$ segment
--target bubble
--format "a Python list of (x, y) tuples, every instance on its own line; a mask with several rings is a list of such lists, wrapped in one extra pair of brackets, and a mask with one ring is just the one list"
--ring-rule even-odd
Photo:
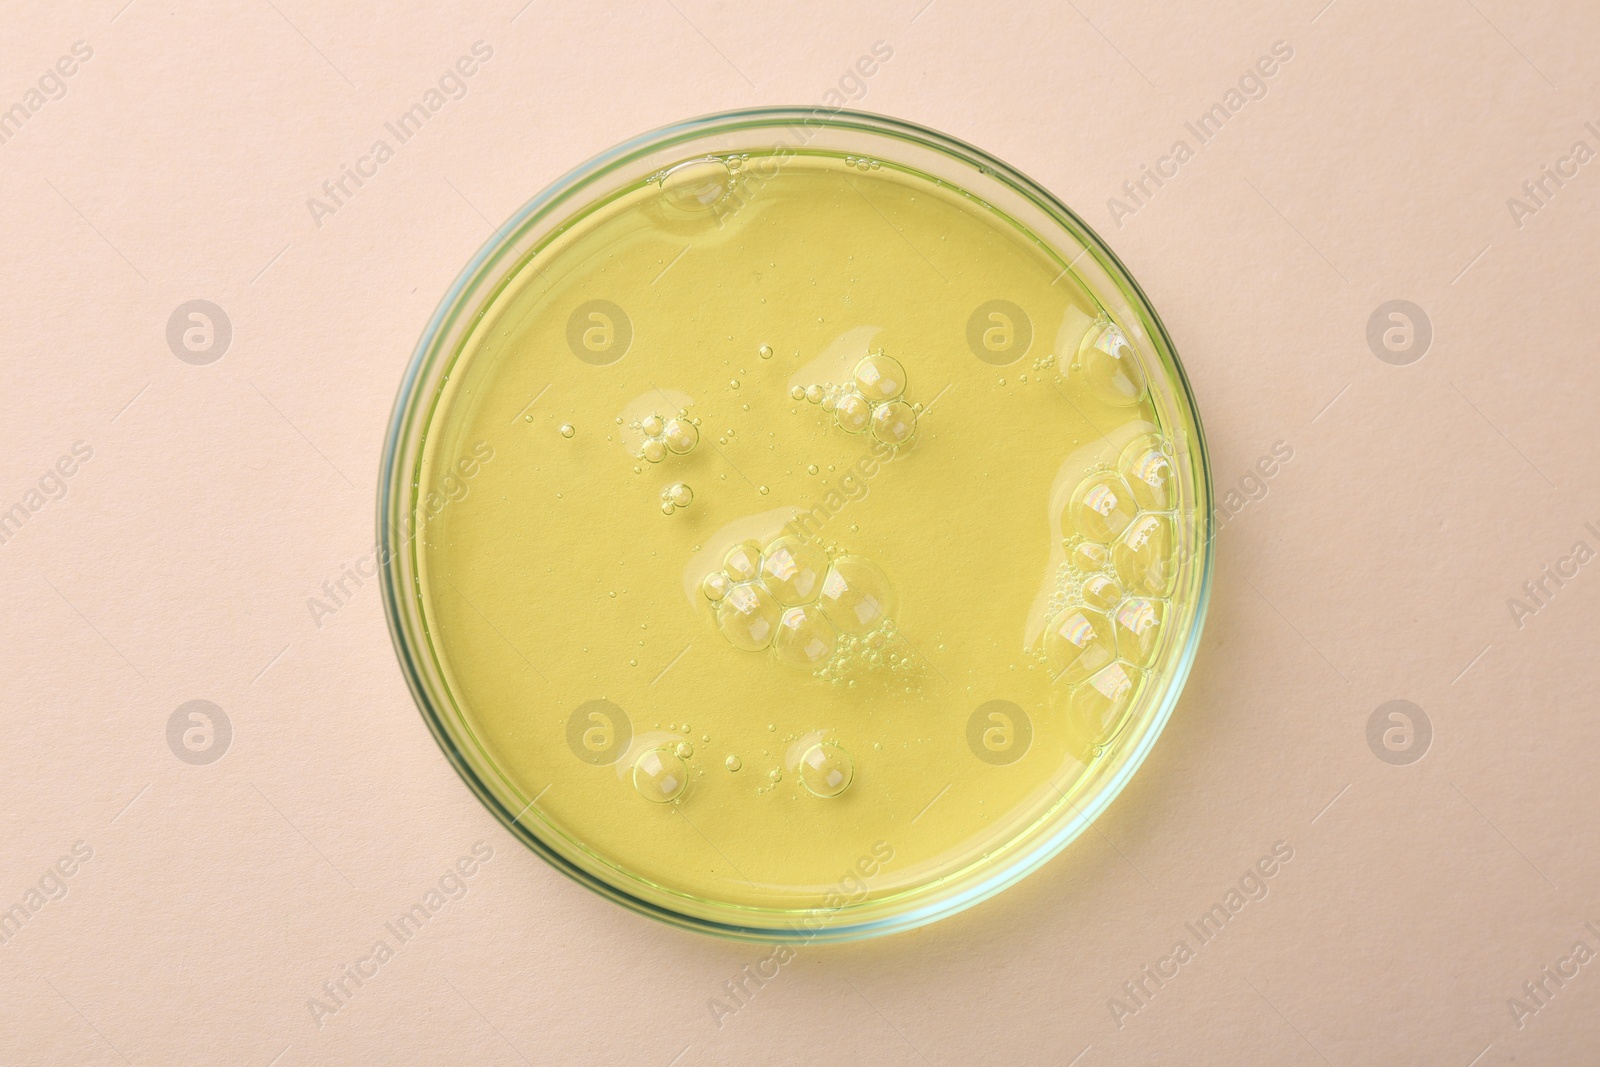
[(1175, 534), (1173, 522), (1167, 514), (1147, 512), (1130, 524), (1112, 547), (1112, 558), (1117, 576), (1130, 592), (1151, 596), (1162, 597), (1169, 595), (1176, 580)]
[(681, 213), (693, 215), (710, 211), (732, 191), (734, 178), (728, 167), (722, 160), (708, 157), (687, 161), (673, 166), (662, 177), (660, 182), (663, 201)]
[(895, 609), (894, 595), (886, 575), (874, 564), (861, 556), (845, 555), (834, 560), (823, 582), (819, 603), (831, 621), (844, 633), (857, 636), (868, 634), (886, 622)]
[(1110, 551), (1104, 544), (1092, 541), (1083, 541), (1074, 546), (1070, 555), (1071, 565), (1081, 573), (1091, 573), (1105, 569), (1110, 564)]
[(1091, 756), (1102, 754), (1104, 745), (1116, 735), (1125, 723), (1139, 690), (1144, 674), (1140, 669), (1120, 662), (1115, 662), (1103, 668), (1073, 690), (1068, 700), (1067, 731), (1070, 750), (1086, 763)]
[(658, 415), (652, 414), (641, 421), (640, 428), (647, 437), (657, 437), (662, 434), (664, 427), (664, 420)]
[(572, 438), (575, 433), (575, 428), (570, 424), (562, 424), (559, 428), (560, 435), (564, 438)]
[(806, 400), (812, 403), (819, 403), (823, 397), (824, 392), (821, 386), (816, 384), (808, 385), (804, 390), (804, 395)]
[(1049, 622), (1045, 635), (1045, 649), (1048, 665), (1055, 679), (1070, 685), (1083, 680), (1115, 660), (1115, 644), (1111, 625), (1104, 614), (1088, 608), (1068, 608)]
[(761, 570), (764, 583), (778, 601), (786, 607), (809, 603), (817, 598), (823, 578), (828, 568), (828, 560), (825, 552), (818, 546), (798, 536), (786, 535), (770, 543), (763, 555)]
[(1078, 357), (1078, 373), (1086, 388), (1098, 399), (1110, 405), (1127, 406), (1137, 403), (1145, 393), (1146, 381), (1140, 359), (1118, 326), (1109, 323), (1102, 331), (1090, 330), (1081, 342)]
[(764, 344), (758, 347), (758, 355), (763, 359), (771, 359), (774, 353), (770, 345)]
[(742, 766), (742, 760), (736, 755), (728, 755), (724, 761), (724, 765), (729, 772), (736, 772), (740, 770)]
[(837, 630), (818, 606), (792, 607), (784, 612), (779, 621), (775, 646), (779, 660), (789, 666), (803, 670), (813, 670), (822, 665), (833, 654), (837, 640)]
[(809, 464), (807, 468), (807, 473), (814, 476), (819, 473), (819, 467), (815, 464)]
[(660, 505), (660, 509), (664, 515), (672, 515), (676, 509), (674, 505), (670, 500), (663, 499)]
[(1129, 485), (1136, 501), (1142, 508), (1150, 510), (1170, 510), (1174, 505), (1175, 475), (1161, 438), (1155, 435), (1144, 435), (1133, 442), (1123, 451), (1119, 466)]
[(806, 399), (806, 391), (801, 386), (796, 385), (791, 387), (790, 392), (791, 398), (797, 401)]
[(837, 425), (846, 432), (852, 434), (861, 433), (867, 428), (872, 416), (872, 407), (869, 401), (859, 393), (852, 391), (840, 397), (836, 404), (834, 414)]
[(1081, 592), (1082, 598), (1087, 605), (1101, 611), (1109, 611), (1122, 601), (1124, 592), (1119, 583), (1112, 577), (1102, 574), (1094, 574), (1084, 581)]
[(661, 435), (668, 450), (677, 455), (683, 455), (693, 450), (699, 439), (699, 431), (693, 423), (684, 418), (674, 418), (666, 423)]
[(853, 760), (844, 750), (833, 744), (816, 744), (807, 749), (800, 759), (798, 772), (802, 785), (815, 796), (822, 798), (837, 797), (848, 788), (853, 778)]
[(723, 565), (727, 575), (737, 582), (754, 580), (761, 571), (761, 548), (755, 541), (748, 541), (733, 546), (725, 556)]
[(659, 438), (653, 437), (646, 440), (641, 448), (641, 456), (650, 463), (660, 463), (665, 457), (667, 453), (667, 445)]
[(770, 490), (766, 485), (758, 486), (758, 493), (763, 496), (768, 495)]
[(1131, 492), (1121, 477), (1113, 472), (1101, 472), (1085, 479), (1074, 492), (1064, 515), (1064, 524), (1091, 541), (1110, 542), (1125, 530), (1132, 522), (1138, 510)]
[(687, 760), (692, 757), (694, 750), (693, 745), (687, 741), (682, 741), (677, 744), (674, 749), (675, 754), (681, 759)]
[(732, 584), (725, 573), (717, 571), (706, 575), (701, 584), (703, 594), (714, 603), (721, 600), (727, 593)]
[(741, 386), (739, 379), (730, 379), (729, 384), (729, 388), (733, 390), (738, 390)]
[(902, 400), (892, 400), (875, 408), (872, 414), (871, 421), (873, 435), (880, 441), (891, 446), (899, 446), (909, 441), (915, 432), (916, 424), (916, 415), (911, 406)]
[(766, 649), (772, 642), (782, 608), (759, 582), (748, 582), (734, 585), (718, 604), (717, 611), (718, 627), (728, 641), (740, 650), (756, 652)]
[(677, 483), (664, 490), (663, 499), (676, 507), (688, 507), (692, 502), (694, 498), (693, 490), (686, 483)]
[(1130, 598), (1117, 609), (1113, 617), (1117, 649), (1123, 659), (1140, 666), (1150, 666), (1158, 646), (1166, 605), (1164, 601), (1137, 597)]
[(858, 363), (854, 371), (853, 377), (857, 390), (870, 401), (881, 402), (892, 400), (904, 392), (907, 380), (905, 370), (898, 361), (879, 352), (867, 356)]
[(682, 795), (688, 783), (687, 768), (680, 757), (668, 749), (661, 748), (644, 751), (636, 760), (632, 772), (633, 784), (641, 796), (654, 803), (665, 803), (673, 801)]
[(783, 776), (781, 770), (774, 768), (769, 772), (768, 776), (771, 782), (775, 784), (781, 782)]

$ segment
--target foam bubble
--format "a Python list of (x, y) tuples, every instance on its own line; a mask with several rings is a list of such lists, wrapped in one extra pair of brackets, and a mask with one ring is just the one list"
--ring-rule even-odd
[(877, 351), (862, 359), (855, 368), (853, 375), (855, 385), (860, 394), (870, 401), (877, 403), (893, 400), (904, 392), (907, 382), (905, 370), (898, 361)]
[(1178, 566), (1175, 552), (1176, 536), (1172, 518), (1165, 513), (1145, 513), (1128, 525), (1112, 547), (1112, 558), (1117, 576), (1129, 592), (1158, 597), (1169, 595), (1175, 583)]
[(688, 784), (688, 771), (683, 759), (670, 749), (660, 748), (644, 751), (635, 762), (632, 773), (634, 787), (641, 796), (654, 803), (668, 803), (682, 796)]
[(867, 427), (872, 416), (872, 405), (861, 393), (850, 391), (841, 396), (836, 403), (834, 412), (836, 424), (846, 432), (854, 434), (863, 432)]
[(872, 412), (871, 423), (873, 435), (885, 444), (898, 447), (909, 441), (915, 433), (917, 417), (912, 407), (903, 400), (892, 400), (876, 407)]
[(1156, 435), (1148, 434), (1135, 439), (1123, 452), (1118, 465), (1140, 507), (1149, 510), (1170, 510), (1175, 504), (1175, 476), (1163, 439)]
[(828, 564), (827, 556), (820, 547), (798, 536), (786, 535), (775, 540), (767, 546), (762, 558), (761, 575), (765, 585), (777, 600), (786, 607), (809, 603), (817, 598)]
[(668, 450), (677, 455), (682, 455), (692, 451), (699, 441), (699, 430), (690, 420), (683, 418), (674, 418), (666, 423), (661, 433), (662, 438)]
[(750, 581), (757, 577), (761, 569), (762, 555), (760, 545), (753, 541), (746, 541), (732, 547), (724, 557), (723, 567), (728, 577), (737, 582)]
[(1078, 354), (1078, 371), (1080, 379), (1091, 394), (1104, 403), (1119, 406), (1130, 406), (1139, 402), (1146, 392), (1146, 380), (1139, 356), (1130, 345), (1120, 328), (1114, 324), (1109, 324), (1099, 331), (1091, 331), (1085, 335)]
[(717, 605), (717, 619), (719, 630), (732, 645), (744, 651), (761, 651), (767, 648), (772, 642), (782, 610), (781, 606), (759, 582), (745, 582), (733, 586)]
[(857, 636), (866, 634), (880, 627), (892, 614), (895, 608), (894, 594), (886, 575), (874, 564), (861, 556), (843, 555), (833, 561), (823, 582), (819, 602), (829, 619), (843, 632)]
[(1111, 624), (1103, 613), (1084, 607), (1069, 607), (1049, 622), (1045, 635), (1045, 651), (1048, 665), (1055, 680), (1070, 685), (1081, 681), (1112, 662), (1117, 654)]
[(832, 656), (837, 642), (837, 630), (820, 608), (813, 605), (791, 608), (784, 612), (779, 621), (775, 646), (778, 659), (790, 667), (810, 671), (822, 665)]
[(1100, 472), (1087, 477), (1073, 493), (1064, 516), (1064, 525), (1091, 541), (1107, 543), (1113, 540), (1133, 522), (1138, 510), (1131, 491), (1120, 475), (1113, 472)]
[(803, 786), (811, 793), (820, 798), (831, 798), (841, 795), (853, 781), (853, 762), (848, 753), (835, 744), (822, 743), (811, 746), (801, 755), (799, 763), (799, 776)]

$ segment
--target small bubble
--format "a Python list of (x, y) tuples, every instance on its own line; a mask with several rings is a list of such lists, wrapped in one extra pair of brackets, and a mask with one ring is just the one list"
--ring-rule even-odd
[(769, 489), (767, 485), (758, 486), (758, 493), (762, 495), (768, 495)]
[(759, 347), (758, 352), (761, 359), (770, 359), (773, 355), (773, 349), (768, 345), (764, 344)]
[(729, 388), (737, 391), (740, 387), (740, 383), (738, 379), (731, 379), (729, 383)]
[(673, 514), (675, 510), (674, 504), (668, 500), (663, 500), (660, 505), (660, 509), (663, 514), (669, 516)]
[(658, 415), (653, 414), (643, 419), (640, 425), (640, 429), (646, 436), (653, 437), (661, 436), (664, 428), (664, 420)]
[(715, 602), (720, 601), (727, 593), (732, 584), (722, 571), (715, 571), (705, 576), (702, 582), (702, 591), (709, 601)]
[(534, 421), (533, 415), (529, 414), (524, 416), (524, 421), (530, 423)]
[(685, 508), (691, 504), (694, 498), (693, 489), (684, 483), (676, 483), (664, 491), (663, 500), (676, 507)]
[(688, 759), (693, 756), (694, 749), (691, 743), (687, 741), (678, 742), (674, 750), (677, 756), (682, 759)]
[(694, 424), (681, 417), (667, 422), (662, 433), (662, 438), (668, 450), (674, 454), (681, 455), (689, 453), (698, 444), (699, 432)]
[(570, 424), (562, 424), (559, 429), (561, 436), (569, 439), (573, 437), (575, 433), (575, 428)]
[(791, 398), (797, 401), (802, 400), (806, 398), (806, 391), (799, 384), (791, 387), (789, 394)]
[(809, 464), (807, 468), (808, 475), (817, 475), (819, 472), (819, 467), (815, 464)]
[(667, 453), (667, 446), (660, 438), (652, 437), (645, 442), (641, 449), (641, 457), (651, 463), (660, 463), (665, 457)]
[(781, 782), (783, 776), (781, 770), (777, 768), (773, 768), (769, 773), (768, 778), (775, 784)]
[(643, 752), (635, 763), (632, 774), (634, 787), (645, 799), (654, 803), (667, 803), (681, 796), (687, 784), (687, 768), (676, 754), (666, 749), (656, 749)]
[(737, 755), (730, 755), (725, 758), (724, 764), (727, 770), (731, 772), (736, 772), (742, 768), (742, 762)]
[(806, 400), (812, 403), (820, 403), (824, 395), (824, 391), (820, 385), (815, 384), (805, 387), (804, 394)]

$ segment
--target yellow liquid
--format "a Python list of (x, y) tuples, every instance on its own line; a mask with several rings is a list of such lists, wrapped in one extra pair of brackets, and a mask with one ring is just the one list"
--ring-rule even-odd
[(915, 903), (940, 882), (1007, 859), (1018, 835), (1076, 796), (1139, 715), (1183, 635), (1167, 633), (1185, 528), (1173, 445), (1189, 428), (1162, 425), (1145, 386), (1149, 367), (1058, 254), (963, 192), (886, 164), (816, 153), (775, 160), (758, 155), (687, 162), (589, 208), (506, 280), (463, 345), (435, 402), (416, 486), (418, 597), (455, 707), (522, 821), (556, 849), (625, 891), (692, 914), (745, 908), (755, 925), (899, 900)]

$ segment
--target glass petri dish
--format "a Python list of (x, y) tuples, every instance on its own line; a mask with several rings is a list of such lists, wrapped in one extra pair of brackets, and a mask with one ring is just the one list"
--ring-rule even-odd
[(570, 172), (500, 227), (442, 300), (405, 373), (386, 443), (377, 512), (386, 609), (399, 659), (426, 722), (462, 778), (508, 830), (562, 871), (614, 902), (681, 927), (750, 940), (838, 941), (917, 927), (991, 896), (1053, 857), (1107, 807), (1144, 759), (1176, 704), (1200, 636), (1211, 571), (1209, 473), (1196, 407), (1170, 340), (1135, 281), (1086, 224), (1034, 182), (984, 152), (925, 128), (870, 114), (778, 108), (715, 114), (639, 136)]

